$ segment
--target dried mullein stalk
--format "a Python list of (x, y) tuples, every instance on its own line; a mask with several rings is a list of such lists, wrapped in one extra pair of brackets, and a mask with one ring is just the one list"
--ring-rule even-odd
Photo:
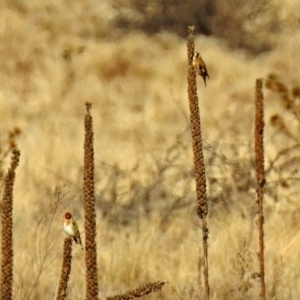
[(188, 56), (188, 74), (187, 78), (188, 84), (188, 93), (190, 113), (191, 130), (193, 145), (193, 154), (195, 170), (196, 190), (198, 209), (198, 215), (201, 220), (201, 225), (203, 236), (203, 251), (204, 253), (202, 261), (203, 266), (204, 282), (207, 300), (209, 297), (210, 290), (209, 283), (208, 260), (208, 228), (206, 219), (208, 212), (206, 189), (206, 178), (204, 160), (202, 142), (202, 138), (200, 116), (198, 104), (198, 100), (196, 78), (195, 70), (192, 64), (193, 57), (195, 50), (194, 34), (195, 30), (194, 26), (190, 26), (188, 29), (189, 33), (187, 46)]
[(265, 299), (265, 282), (264, 259), (264, 224), (263, 201), (264, 189), (265, 181), (264, 158), (264, 147), (263, 143), (264, 131), (264, 121), (263, 100), (262, 83), (262, 79), (257, 79), (256, 84), (256, 95), (255, 104), (256, 108), (255, 125), (255, 163), (257, 182), (257, 194), (258, 212), (259, 216), (258, 220), (259, 232), (259, 253), (260, 271), (261, 293), (261, 299)]
[(84, 121), (85, 129), (84, 152), (84, 198), (85, 220), (85, 234), (86, 242), (85, 240), (86, 254), (86, 279), (87, 283), (86, 292), (86, 300), (92, 300), (97, 299), (98, 295), (98, 285), (97, 262), (96, 228), (96, 214), (95, 205), (94, 182), (94, 159), (93, 136), (93, 122), (92, 117), (90, 113), (91, 107), (91, 103), (86, 102), (86, 108), (87, 112), (85, 116), (85, 123)]
[(158, 282), (149, 283), (141, 286), (133, 290), (128, 291), (123, 294), (116, 295), (107, 297), (106, 300), (129, 300), (144, 296), (148, 294), (152, 293), (161, 289), (165, 283), (165, 282), (158, 281)]
[(1, 277), (0, 300), (8, 300), (12, 299), (12, 293), (13, 271), (13, 192), (15, 177), (15, 171), (19, 163), (20, 151), (15, 149), (13, 152), (11, 163), (11, 166), (6, 175), (5, 180), (5, 186), (3, 198), (2, 211), (2, 246)]
[(67, 288), (70, 274), (71, 270), (72, 252), (72, 238), (65, 238), (64, 242), (63, 261), (59, 286), (56, 300), (63, 300), (66, 298), (67, 294)]

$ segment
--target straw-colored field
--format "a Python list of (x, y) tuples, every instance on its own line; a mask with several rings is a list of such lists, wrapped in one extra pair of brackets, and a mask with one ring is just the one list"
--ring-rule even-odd
[[(133, 13), (126, 5), (135, 1), (50, 1), (6, 1), (0, 5), (0, 123), (1, 149), (7, 149), (6, 134), (17, 126), (21, 132), (16, 139), (21, 155), (14, 190), (14, 299), (55, 299), (61, 268), (62, 248), (65, 235), (62, 230), (63, 213), (71, 210), (82, 230), (84, 221), (82, 182), (85, 101), (93, 103), (96, 188), (98, 235), (97, 239), (100, 298), (104, 298), (151, 281), (168, 281), (160, 293), (153, 294), (147, 299), (201, 299), (202, 273), (198, 266), (202, 243), (200, 223), (195, 210), (196, 205), (187, 93), (187, 61), (186, 38), (165, 31), (155, 34), (118, 28), (113, 23), (120, 13)], [(265, 259), (267, 299), (300, 299), (300, 263), (299, 250), (300, 242), (298, 170), (300, 151), (298, 105), (300, 30), (298, 0), (282, 2), (273, 0), (265, 9), (264, 18), (255, 15), (252, 25), (243, 29), (251, 31), (251, 43), (270, 40), (270, 50), (253, 54), (215, 36), (197, 35), (196, 45), (206, 62), (210, 76), (205, 89), (202, 78), (198, 77), (198, 89), (209, 197), (209, 266), (211, 299), (259, 299), (258, 258), (258, 233), (256, 223), (256, 203), (254, 161), (254, 111), (255, 80), (276, 73), (286, 86), (294, 105), (286, 107), (287, 99), (279, 92), (265, 88), (265, 162), (267, 181), (265, 200)], [(75, 245), (67, 299), (85, 299), (85, 253)], [(271, 17), (276, 18), (278, 27), (275, 34), (266, 24)], [(1, 160), (1, 170), (7, 170), (10, 155)], [(285, 152), (271, 165), (281, 151), (295, 145), (294, 151)], [(231, 32), (239, 35), (239, 26)]]

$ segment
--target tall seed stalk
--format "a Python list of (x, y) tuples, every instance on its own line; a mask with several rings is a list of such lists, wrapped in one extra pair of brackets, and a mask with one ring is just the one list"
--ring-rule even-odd
[(5, 183), (2, 208), (2, 250), (1, 273), (0, 300), (11, 300), (12, 298), (13, 269), (13, 193), (15, 177), (15, 171), (19, 163), (20, 151), (15, 149), (13, 152), (11, 160), (11, 166), (6, 175), (5, 179)]
[(93, 300), (98, 299), (98, 284), (97, 261), (96, 229), (96, 215), (95, 204), (94, 181), (94, 159), (93, 136), (93, 120), (90, 112), (92, 104), (86, 101), (86, 113), (84, 123), (85, 130), (84, 147), (84, 198), (85, 220), (85, 231), (86, 261), (86, 300)]
[(188, 62), (188, 74), (187, 78), (188, 84), (188, 93), (190, 113), (191, 131), (193, 146), (193, 155), (195, 170), (196, 190), (197, 202), (198, 206), (197, 211), (198, 215), (201, 220), (203, 250), (203, 257), (202, 261), (203, 267), (204, 282), (206, 294), (206, 298), (209, 299), (210, 292), (209, 279), (208, 256), (208, 234), (209, 232), (206, 219), (208, 212), (206, 189), (206, 178), (203, 153), (201, 127), (200, 116), (198, 104), (197, 86), (195, 70), (192, 65), (193, 56), (195, 51), (195, 44), (194, 39), (195, 29), (193, 25), (188, 28), (189, 33), (187, 46)]
[(70, 274), (71, 270), (72, 254), (72, 238), (65, 238), (64, 242), (63, 261), (61, 273), (61, 276), (59, 284), (57, 296), (56, 300), (63, 300), (66, 298), (67, 294), (67, 288)]
[(264, 258), (264, 224), (263, 201), (264, 189), (265, 181), (264, 158), (264, 147), (263, 143), (264, 127), (264, 115), (263, 102), (262, 79), (256, 79), (256, 92), (255, 105), (256, 109), (255, 122), (255, 164), (257, 183), (257, 194), (258, 212), (259, 216), (258, 220), (259, 236), (259, 255), (260, 273), (261, 293), (260, 295), (261, 299), (265, 300), (265, 281)]

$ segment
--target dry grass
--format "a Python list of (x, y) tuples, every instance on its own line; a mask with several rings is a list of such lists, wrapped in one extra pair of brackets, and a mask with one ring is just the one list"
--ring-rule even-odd
[[(64, 234), (62, 230), (63, 215), (66, 210), (72, 211), (82, 231), (84, 226), (82, 182), (83, 164), (83, 104), (87, 101), (93, 102), (95, 165), (97, 224), (98, 265), (100, 294), (101, 298), (135, 288), (147, 282), (159, 280), (171, 282), (155, 295), (144, 297), (151, 299), (195, 299), (204, 293), (198, 285), (199, 230), (195, 206), (194, 183), (186, 88), (186, 40), (165, 31), (152, 36), (136, 31), (122, 34), (111, 25), (117, 11), (108, 1), (101, 4), (77, 2), (70, 6), (68, 2), (54, 1), (50, 5), (38, 0), (23, 4), (19, 1), (4, 1), (1, 5), (1, 47), (0, 78), (2, 83), (0, 97), (1, 142), (5, 143), (7, 130), (17, 127), (22, 131), (16, 138), (22, 156), (14, 189), (14, 274), (13, 294), (15, 299), (54, 299), (61, 267)], [(209, 201), (209, 248), (211, 299), (231, 298), (258, 299), (259, 282), (254, 275), (259, 269), (257, 257), (258, 241), (256, 218), (253, 125), (254, 118), (253, 87), (256, 78), (275, 73), (281, 78), (291, 98), (297, 105), (300, 67), (297, 63), (300, 41), (294, 13), (300, 3), (291, 0), (279, 10), (279, 26), (285, 24), (278, 33), (272, 51), (253, 57), (241, 50), (229, 48), (225, 42), (212, 37), (197, 36), (196, 47), (205, 58), (211, 77), (205, 90), (202, 82), (198, 82), (204, 154), (206, 166)], [(282, 94), (268, 88), (265, 92), (265, 163), (266, 173), (265, 218), (265, 261), (266, 299), (299, 299), (299, 207), (297, 183), (300, 177), (293, 161), (299, 154), (298, 134), (299, 121), (294, 113), (282, 102)], [(73, 250), (72, 272), (68, 289), (68, 299), (82, 299), (85, 291), (84, 252), (79, 248)], [(7, 170), (7, 155), (1, 169)], [(245, 266), (252, 265), (243, 277)], [(249, 281), (252, 287), (246, 290)]]

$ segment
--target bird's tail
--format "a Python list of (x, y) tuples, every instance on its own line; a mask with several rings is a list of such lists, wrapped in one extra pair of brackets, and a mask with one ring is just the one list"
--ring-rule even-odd
[(83, 251), (84, 249), (80, 236), (77, 237), (74, 237), (74, 241), (77, 243), (75, 244), (79, 244), (82, 248)]
[(78, 237), (79, 243), (81, 246), (83, 251), (84, 249), (80, 236)]

